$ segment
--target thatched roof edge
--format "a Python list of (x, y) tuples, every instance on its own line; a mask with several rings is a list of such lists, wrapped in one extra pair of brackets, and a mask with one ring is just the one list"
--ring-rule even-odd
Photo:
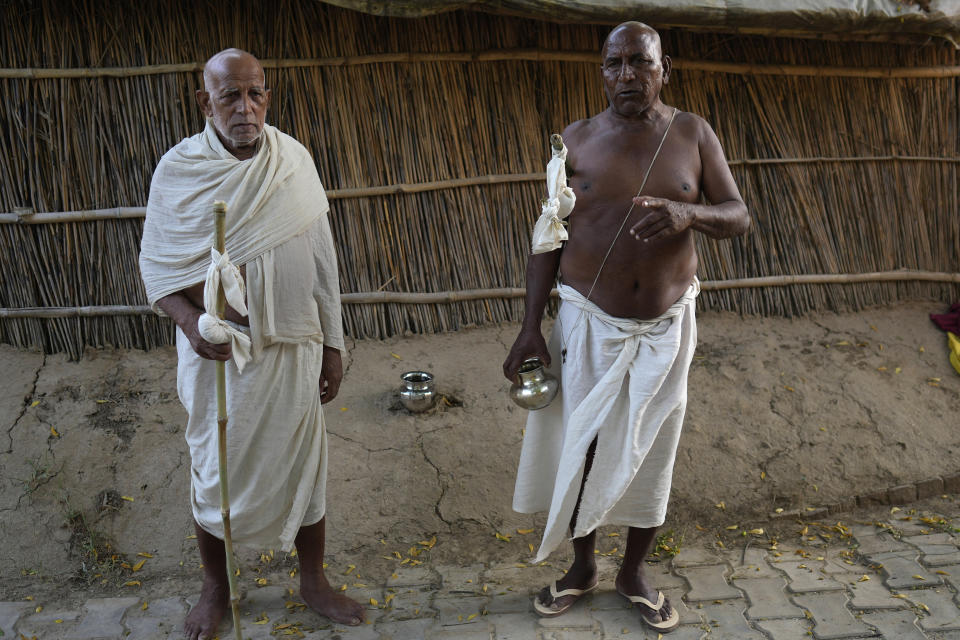
[(628, 20), (641, 20), (659, 28), (674, 28), (788, 37), (923, 42), (942, 39), (960, 48), (960, 0), (715, 0), (711, 2), (700, 0), (320, 0), (330, 4), (373, 15), (408, 18), (417, 18), (455, 10), (469, 10), (531, 18), (561, 23), (590, 23), (613, 24)]

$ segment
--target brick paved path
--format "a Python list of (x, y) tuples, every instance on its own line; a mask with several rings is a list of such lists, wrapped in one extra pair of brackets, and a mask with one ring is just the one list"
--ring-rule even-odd
[[(665, 637), (671, 640), (709, 639), (714, 640), (874, 638), (893, 640), (960, 640), (960, 535), (949, 523), (893, 512), (886, 523), (843, 526), (809, 523), (798, 546), (788, 547), (747, 532), (739, 549), (685, 548), (672, 560), (651, 566), (651, 575), (681, 613), (681, 627)], [(532, 613), (531, 594), (559, 574), (550, 566), (414, 567), (400, 570), (382, 586), (351, 588), (349, 594), (367, 603), (369, 623), (359, 628), (339, 628), (310, 613), (285, 586), (271, 585), (249, 592), (241, 603), (244, 639), (304, 637), (335, 640), (597, 640), (656, 639), (658, 634), (644, 629), (637, 616), (613, 590), (614, 561), (601, 556), (601, 588), (563, 616), (545, 620)], [(192, 597), (153, 599), (143, 593), (131, 597), (89, 599), (79, 608), (61, 607), (55, 602), (0, 602), (0, 638), (165, 640), (177, 637)], [(222, 640), (234, 637), (227, 621), (219, 633)]]

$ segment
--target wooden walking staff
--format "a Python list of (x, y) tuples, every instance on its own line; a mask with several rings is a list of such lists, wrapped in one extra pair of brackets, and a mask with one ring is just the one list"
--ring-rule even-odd
[[(225, 362), (217, 360), (215, 364), (216, 368), (216, 384), (218, 415), (218, 466), (220, 486), (221, 514), (223, 523), (226, 564), (230, 595), (230, 601), (236, 640), (242, 640), (238, 607), (239, 597), (236, 580), (230, 521), (227, 452), (226, 446), (227, 438), (226, 428), (228, 420), (226, 398)], [(215, 228), (215, 249), (222, 254), (225, 250), (225, 226), (226, 204), (222, 201), (215, 201), (214, 206)], [(216, 312), (218, 318), (224, 319), (226, 301), (222, 281), (217, 290)]]

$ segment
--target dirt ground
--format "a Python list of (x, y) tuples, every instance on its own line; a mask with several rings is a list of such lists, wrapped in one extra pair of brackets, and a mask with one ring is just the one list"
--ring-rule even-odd
[[(795, 320), (704, 313), (699, 318), (700, 341), (689, 381), (690, 401), (676, 466), (670, 514), (664, 528), (678, 541), (721, 535), (730, 524), (765, 526), (772, 511), (830, 504), (863, 494), (960, 470), (960, 379), (947, 362), (946, 337), (928, 320), (928, 313), (944, 311), (944, 303), (921, 302), (851, 314), (826, 314)], [(176, 397), (174, 350), (138, 351), (90, 350), (79, 363), (0, 345), (0, 364), (7, 380), (0, 390), (0, 419), (5, 437), (0, 453), (0, 591), (5, 599), (40, 593), (55, 596), (125, 593), (140, 584), (173, 591), (198, 585), (200, 573), (188, 504), (189, 458), (183, 435), (185, 415)], [(328, 558), (339, 571), (354, 564), (364, 579), (383, 581), (403, 556), (408, 563), (474, 564), (529, 561), (545, 518), (513, 513), (510, 501), (526, 412), (510, 404), (500, 365), (518, 326), (505, 325), (441, 335), (350, 343), (341, 395), (326, 410), (330, 440)], [(432, 371), (446, 400), (426, 414), (410, 415), (397, 402), (401, 372), (417, 369)], [(272, 550), (241, 549), (241, 567), (254, 580), (270, 561), (274, 570), (294, 568), (295, 560)]]

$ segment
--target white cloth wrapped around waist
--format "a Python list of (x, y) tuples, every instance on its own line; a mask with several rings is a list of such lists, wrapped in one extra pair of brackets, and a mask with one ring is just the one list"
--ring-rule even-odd
[(218, 293), (222, 284), (227, 303), (242, 316), (248, 315), (245, 299), (245, 285), (239, 269), (231, 263), (227, 252), (220, 253), (216, 248), (211, 248), (211, 263), (208, 268), (204, 288), (204, 303), (205, 313), (198, 318), (198, 331), (204, 339), (213, 344), (231, 343), (232, 357), (241, 373), (250, 358), (251, 338), (247, 335), (217, 316), (216, 309)]
[(550, 371), (560, 379), (560, 393), (551, 405), (528, 416), (514, 496), (514, 510), (525, 513), (549, 510), (546, 529), (536, 560), (541, 562), (566, 537), (582, 481), (586, 453), (592, 442), (597, 441), (592, 467), (585, 484), (573, 536), (579, 538), (605, 523), (647, 528), (661, 525), (665, 516), (677, 444), (686, 403), (686, 379), (696, 342), (695, 301), (700, 284), (695, 279), (683, 296), (661, 316), (651, 320), (611, 317), (570, 286), (560, 285), (561, 307), (549, 344), (552, 361)]
[(537, 254), (559, 249), (569, 236), (562, 220), (568, 217), (575, 206), (576, 198), (574, 191), (567, 184), (565, 164), (568, 149), (564, 144), (560, 150), (554, 148), (546, 169), (547, 197), (542, 203), (541, 215), (535, 224), (532, 236), (532, 253)]
[[(225, 323), (240, 333), (252, 336), (252, 357), (241, 374), (234, 360), (226, 363), (228, 415), (227, 446), (232, 531), (235, 544), (290, 550), (299, 528), (318, 522), (325, 513), (326, 441), (319, 385), (324, 346), (343, 347), (338, 298), (338, 293), (331, 285), (336, 274), (324, 215), (308, 230), (245, 264), (249, 328)], [(195, 521), (205, 530), (222, 538), (217, 457), (217, 404), (214, 389), (214, 362), (198, 356), (178, 329), (178, 394), (189, 416), (186, 433), (191, 459), (191, 497)], [(321, 318), (330, 313), (330, 333), (323, 331)]]

